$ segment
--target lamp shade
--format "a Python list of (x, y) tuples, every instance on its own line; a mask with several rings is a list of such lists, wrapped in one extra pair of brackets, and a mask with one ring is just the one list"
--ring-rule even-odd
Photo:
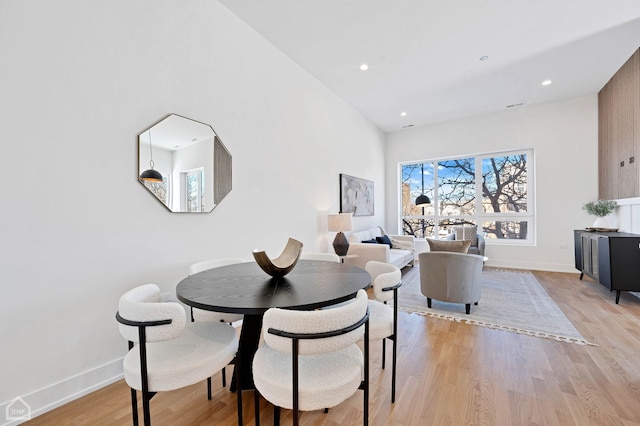
[(331, 232), (337, 232), (348, 231), (352, 230), (352, 213), (340, 213), (338, 214), (332, 214), (328, 215), (328, 230)]
[(421, 194), (416, 198), (415, 205), (419, 207), (419, 206), (430, 205), (431, 203), (429, 197), (424, 194)]
[(157, 171), (151, 168), (146, 170), (140, 175), (140, 179), (144, 181), (157, 182), (162, 182), (163, 178), (161, 174)]

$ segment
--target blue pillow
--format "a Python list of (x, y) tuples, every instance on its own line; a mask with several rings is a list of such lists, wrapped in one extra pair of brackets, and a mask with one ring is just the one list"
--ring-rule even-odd
[(388, 244), (391, 249), (392, 245), (391, 241), (387, 235), (384, 235), (380, 237), (376, 237), (376, 241), (380, 244)]
[(376, 244), (378, 243), (375, 239), (372, 239), (368, 240), (364, 240), (360, 242), (362, 243), (371, 243)]

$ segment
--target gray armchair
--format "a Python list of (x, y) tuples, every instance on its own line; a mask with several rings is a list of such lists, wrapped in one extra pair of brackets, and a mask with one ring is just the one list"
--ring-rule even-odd
[(431, 299), (454, 303), (465, 304), (465, 310), (468, 315), (472, 303), (477, 305), (481, 297), (481, 279), (483, 264), (483, 257), (478, 255), (439, 251), (419, 253), (420, 276), (421, 292), (427, 299), (428, 308), (431, 308)]
[[(476, 241), (472, 240), (472, 244), (469, 248), (468, 253), (483, 256), (485, 255), (485, 239), (482, 234), (476, 233)], [(456, 233), (451, 231), (444, 239), (451, 240), (456, 240)], [(450, 228), (453, 230), (454, 227)], [(474, 246), (474, 242), (476, 243)]]

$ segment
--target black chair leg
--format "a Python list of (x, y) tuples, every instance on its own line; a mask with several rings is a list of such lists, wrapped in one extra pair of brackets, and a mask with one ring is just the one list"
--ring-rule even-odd
[(147, 426), (151, 425), (150, 412), (150, 400), (152, 396), (144, 392), (142, 392), (143, 406), (143, 411), (144, 425)]
[(427, 298), (427, 302), (428, 308), (431, 308), (432, 306), (432, 300), (431, 298)]
[(137, 401), (137, 397), (136, 390), (132, 388), (131, 391), (132, 412), (133, 426), (138, 426), (138, 414)]
[(280, 424), (280, 407), (276, 406), (274, 406), (274, 426), (279, 426)]
[[(236, 368), (235, 371), (235, 380), (237, 400), (238, 421), (238, 425), (243, 425), (243, 411), (242, 396), (242, 392), (240, 376), (241, 376), (240, 369)], [(240, 365), (239, 356), (239, 351), (236, 355), (236, 367)]]
[(226, 368), (227, 367), (223, 368), (221, 372), (222, 374), (222, 387), (226, 387)]
[(397, 350), (396, 337), (394, 334), (393, 338), (392, 357), (392, 390), (391, 399), (392, 403), (395, 403), (396, 380), (396, 360)]
[(465, 304), (465, 308), (466, 314), (470, 314), (470, 310), (471, 304)]
[(243, 425), (243, 411), (242, 394), (242, 390), (237, 388), (236, 392), (237, 396), (238, 412), (238, 423), (239, 425)]
[(212, 398), (212, 390), (211, 377), (208, 377), (207, 380), (207, 390), (208, 400), (211, 400)]
[(386, 338), (383, 338), (382, 341), (382, 369), (386, 368), (385, 367), (386, 351)]
[(255, 425), (258, 426), (260, 425), (260, 397), (259, 392), (256, 388), (254, 391), (254, 396), (255, 416)]
[(364, 408), (363, 419), (363, 426), (368, 426), (369, 412), (369, 373), (370, 375), (369, 362), (370, 353), (369, 346), (369, 321), (365, 322), (364, 345), (364, 379), (361, 383), (360, 387), (363, 391), (363, 404)]

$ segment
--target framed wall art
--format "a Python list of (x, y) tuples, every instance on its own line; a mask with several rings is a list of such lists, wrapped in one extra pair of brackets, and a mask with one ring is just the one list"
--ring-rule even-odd
[(374, 182), (340, 173), (340, 212), (345, 213), (351, 213), (355, 216), (370, 216), (374, 215)]

